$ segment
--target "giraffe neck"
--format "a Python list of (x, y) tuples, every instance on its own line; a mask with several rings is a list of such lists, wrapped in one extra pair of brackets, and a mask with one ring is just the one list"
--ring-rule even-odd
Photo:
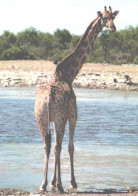
[(78, 44), (72, 53), (71, 53), (60, 62), (57, 66), (55, 73), (58, 77), (62, 77), (63, 79), (64, 80), (70, 83), (72, 83), (76, 76), (78, 74), (88, 55), (94, 42), (98, 35), (101, 31), (103, 27), (102, 27), (101, 23), (101, 19), (98, 17), (89, 25), (84, 34), (80, 40)]

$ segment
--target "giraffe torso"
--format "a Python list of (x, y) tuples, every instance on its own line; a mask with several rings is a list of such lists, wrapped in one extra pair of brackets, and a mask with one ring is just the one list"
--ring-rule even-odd
[(59, 120), (66, 121), (70, 118), (71, 111), (72, 109), (77, 110), (76, 101), (76, 97), (72, 88), (72, 86), (60, 78), (59, 78), (55, 75), (54, 74), (50, 82), (44, 86), (41, 87), (38, 91), (36, 97), (36, 103), (35, 108), (36, 119), (39, 114), (39, 119), (41, 114), (43, 116), (44, 111), (45, 113), (49, 112), (49, 120), (53, 122), (58, 118)]

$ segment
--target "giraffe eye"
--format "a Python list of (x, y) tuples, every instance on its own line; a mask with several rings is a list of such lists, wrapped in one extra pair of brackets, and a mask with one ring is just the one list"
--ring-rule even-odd
[(114, 20), (115, 16), (113, 15), (111, 15), (111, 19)]
[(105, 17), (102, 19), (106, 20), (109, 18)]
[(113, 15), (112, 18), (113, 19), (116, 17)]

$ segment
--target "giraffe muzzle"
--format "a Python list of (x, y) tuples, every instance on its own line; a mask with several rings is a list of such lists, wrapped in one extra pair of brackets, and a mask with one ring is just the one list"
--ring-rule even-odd
[(115, 32), (116, 31), (116, 27), (113, 25), (109, 27), (109, 29), (111, 32)]

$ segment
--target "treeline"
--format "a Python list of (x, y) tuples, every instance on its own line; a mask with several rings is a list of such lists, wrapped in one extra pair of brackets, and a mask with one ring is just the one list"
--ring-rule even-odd
[[(38, 31), (34, 28), (30, 28), (25, 30), (16, 34), (16, 35), (6, 30), (0, 37), (0, 60), (11, 60), (24, 59), (28, 60), (31, 59), (36, 60), (34, 59), (56, 60), (60, 60), (72, 51), (75, 47), (80, 39), (80, 36), (75, 35), (71, 35), (69, 31), (65, 29), (63, 30), (57, 29), (54, 34), (46, 33)], [(131, 63), (138, 64), (138, 25), (135, 29), (131, 26), (127, 27), (129, 28), (112, 33), (107, 30), (104, 31), (99, 35), (94, 44), (87, 60), (87, 62), (100, 63), (126, 64)]]

